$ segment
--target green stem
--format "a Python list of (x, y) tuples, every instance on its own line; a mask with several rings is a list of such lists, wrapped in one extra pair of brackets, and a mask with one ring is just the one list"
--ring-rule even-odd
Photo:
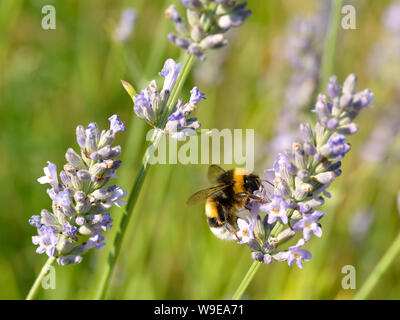
[(56, 258), (54, 257), (49, 257), (45, 264), (42, 268), (34, 283), (29, 292), (26, 298), (26, 300), (31, 300), (35, 298), (38, 293), (38, 290), (42, 281), (44, 277), (48, 271), (50, 267), (54, 262)]
[(140, 169), (137, 175), (131, 192), (128, 199), (127, 205), (120, 222), (119, 228), (115, 237), (112, 248), (109, 254), (106, 266), (96, 295), (96, 299), (104, 299), (108, 283), (114, 266), (119, 255), (123, 237), (127, 227), (139, 194), (141, 189), (149, 167), (148, 165), (150, 157), (157, 148), (163, 133), (159, 130), (156, 130), (152, 138), (150, 146), (146, 150)]
[[(159, 129), (154, 131), (151, 142), (144, 155), (141, 167), (137, 176), (131, 192), (129, 196), (125, 212), (124, 212), (116, 235), (113, 244), (113, 246), (109, 254), (106, 266), (102, 276), (100, 282), (96, 295), (96, 299), (104, 299), (111, 275), (120, 251), (123, 238), (131, 216), (135, 206), (149, 167), (149, 161), (154, 152), (157, 148), (163, 135), (163, 131)], [(174, 106), (177, 100), (184, 83), (189, 73), (194, 61), (194, 55), (187, 55), (185, 59), (184, 64), (170, 95), (167, 105), (167, 111), (161, 126), (165, 126), (166, 121)]]
[(356, 300), (363, 300), (367, 298), (379, 280), (400, 252), (400, 234), (399, 234), (385, 254), (379, 262), (366, 281), (361, 288), (357, 293), (354, 298)]
[(262, 263), (257, 261), (254, 261), (252, 265), (250, 267), (244, 278), (240, 284), (232, 298), (232, 300), (239, 300), (242, 296), (245, 291), (255, 275)]
[(337, 40), (338, 33), (340, 25), (341, 14), (341, 10), (343, 5), (343, 0), (333, 0), (331, 7), (330, 20), (328, 28), (322, 61), (321, 70), (321, 77), (319, 93), (325, 91), (320, 88), (325, 88), (329, 80), (329, 77), (332, 75), (335, 59), (334, 60), (335, 55)]

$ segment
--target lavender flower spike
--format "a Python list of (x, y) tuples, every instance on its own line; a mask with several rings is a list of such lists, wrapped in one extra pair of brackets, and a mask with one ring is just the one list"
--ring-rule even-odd
[(225, 46), (228, 42), (224, 34), (233, 27), (238, 27), (242, 25), (247, 18), (251, 15), (251, 11), (247, 9), (247, 3), (243, 3), (237, 4), (237, 1), (205, 0), (181, 0), (182, 5), (186, 8), (187, 23), (181, 16), (172, 4), (166, 11), (166, 17), (174, 22), (177, 31), (179, 35), (172, 33), (168, 34), (168, 39), (178, 47), (185, 50), (190, 54), (194, 55), (202, 61), (205, 57), (205, 52), (209, 49), (216, 49)]
[(118, 25), (114, 31), (113, 35), (113, 39), (117, 42), (127, 42), (131, 36), (132, 35), (137, 16), (136, 11), (132, 8), (127, 8), (122, 12), (120, 20)]
[(53, 213), (42, 209), (41, 216), (35, 215), (29, 219), (30, 225), (36, 227), (39, 235), (31, 237), (33, 244), (38, 245), (36, 252), (40, 254), (45, 252), (48, 256), (55, 257), (60, 265), (65, 265), (73, 263), (79, 263), (83, 260), (81, 255), (91, 248), (95, 247), (99, 248), (105, 245), (102, 233), (111, 227), (112, 219), (107, 210), (114, 205), (119, 206), (124, 203), (121, 199), (126, 195), (126, 191), (114, 185), (107, 188), (106, 184), (112, 179), (116, 177), (116, 170), (121, 166), (121, 161), (114, 158), (121, 153), (120, 147), (111, 147), (117, 132), (126, 131), (124, 122), (120, 121), (117, 115), (109, 117), (110, 129), (100, 132), (96, 123), (89, 124), (86, 129), (82, 126), (78, 126), (76, 131), (78, 144), (81, 150), (80, 154), (69, 148), (66, 154), (67, 162), (60, 173), (61, 184), (58, 180), (57, 167), (49, 161), (48, 166), (44, 168), (45, 176), (38, 179), (40, 183), (49, 183), (53, 188), (46, 190), (52, 201)]
[[(326, 213), (316, 209), (324, 203), (324, 197), (331, 197), (327, 190), (337, 177), (341, 175), (341, 161), (351, 149), (346, 137), (357, 132), (349, 129), (349, 125), (356, 127), (354, 120), (362, 110), (370, 105), (373, 95), (370, 90), (355, 91), (357, 77), (352, 73), (346, 79), (343, 85), (339, 85), (336, 77), (331, 77), (328, 87), (328, 96), (320, 94), (316, 106), (317, 123), (314, 129), (308, 124), (301, 124), (300, 129), (302, 141), (294, 142), (291, 149), (279, 153), (272, 169), (265, 170), (267, 180), (273, 184), (273, 188), (268, 192), (256, 191), (256, 195), (264, 199), (265, 203), (253, 200), (247, 206), (251, 211), (251, 215), (258, 218), (257, 229), (250, 224), (242, 226), (241, 230), (250, 234), (249, 230), (256, 235), (257, 245), (247, 238), (239, 243), (246, 243), (252, 251), (252, 259), (266, 263), (287, 261), (290, 266), (295, 262), (299, 268), (303, 268), (303, 261), (311, 260), (311, 253), (301, 247), (307, 241), (311, 241), (313, 233), (316, 237), (322, 237), (323, 233), (320, 220)], [(302, 237), (295, 246), (291, 246), (286, 250), (280, 250), (279, 246), (294, 237), (297, 233), (301, 233)], [(263, 211), (265, 216), (259, 216)], [(265, 185), (264, 189), (271, 188)]]
[[(177, 63), (172, 59), (167, 59), (159, 75), (165, 78), (162, 90), (159, 93), (157, 83), (154, 79), (150, 83), (140, 94), (133, 95), (134, 107), (134, 111), (138, 117), (144, 120), (152, 126), (162, 130), (164, 134), (169, 135), (175, 139), (182, 140), (189, 136), (194, 135), (201, 125), (197, 119), (189, 116), (196, 110), (201, 100), (205, 99), (205, 95), (196, 86), (190, 91), (191, 95), (188, 104), (182, 100), (178, 100), (171, 110), (171, 107), (167, 108), (167, 104), (172, 90), (177, 80), (182, 68), (182, 63)], [(123, 81), (124, 86), (129, 94), (132, 90), (130, 85)]]

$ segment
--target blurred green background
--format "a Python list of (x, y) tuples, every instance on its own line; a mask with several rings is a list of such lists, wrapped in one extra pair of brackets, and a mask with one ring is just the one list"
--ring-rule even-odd
[[(75, 129), (78, 124), (86, 125), (94, 120), (101, 127), (108, 127), (108, 117), (116, 112), (127, 124), (127, 132), (116, 139), (124, 151), (119, 183), (130, 191), (146, 144), (144, 136), (149, 127), (133, 116), (132, 102), (121, 86), (120, 79), (128, 80), (140, 91), (151, 79), (162, 80), (158, 75), (166, 58), (183, 59), (181, 52), (166, 40), (166, 33), (173, 31), (173, 24), (165, 19), (164, 9), (171, 3), (179, 4), (178, 0), (127, 1), (79, 0), (0, 0), (0, 168), (2, 212), (0, 216), (0, 299), (24, 299), (47, 257), (36, 254), (30, 239), (36, 232), (27, 220), (43, 208), (50, 209), (51, 203), (45, 188), (36, 181), (49, 159), (60, 168), (65, 162), (64, 155), (68, 147), (76, 148)], [(370, 54), (376, 44), (394, 42), (382, 24), (382, 15), (392, 1), (360, 1), (349, 1), (357, 10), (357, 30), (339, 29), (334, 71), (341, 82), (352, 71), (359, 76), (358, 90), (368, 87), (375, 93), (374, 107), (362, 113), (357, 122), (361, 128), (360, 133), (350, 138), (352, 149), (343, 162), (343, 174), (329, 189), (332, 196), (321, 209), (328, 213), (322, 221), (323, 237), (313, 239), (307, 246), (314, 256), (301, 270), (282, 262), (262, 266), (243, 297), (249, 299), (350, 299), (357, 290), (344, 290), (341, 285), (343, 265), (353, 265), (356, 269), (357, 289), (361, 286), (398, 233), (400, 224), (396, 202), (400, 184), (399, 151), (399, 134), (384, 140), (388, 148), (378, 162), (366, 161), (361, 153), (371, 133), (385, 116), (400, 117), (398, 94), (400, 52), (392, 62), (379, 66), (377, 72), (371, 69), (374, 59)], [(154, 165), (147, 176), (125, 239), (107, 298), (114, 299), (222, 299), (231, 297), (252, 262), (246, 246), (218, 240), (209, 231), (202, 206), (187, 207), (184, 202), (194, 192), (206, 186), (206, 165), (178, 165)], [(232, 33), (228, 48), (210, 54), (206, 62), (197, 62), (183, 90), (183, 97), (187, 99), (191, 87), (196, 84), (207, 97), (200, 105), (197, 115), (204, 128), (255, 128), (257, 145), (256, 173), (272, 165), (274, 155), (266, 147), (275, 134), (286, 86), (293, 71), (283, 56), (287, 25), (294, 18), (306, 19), (317, 14), (319, 1), (273, 0), (249, 0), (249, 6), (253, 13), (243, 26)], [(94, 297), (109, 246), (85, 255), (82, 264), (56, 268), (56, 290), (42, 290), (39, 297), (43, 299), (90, 299)], [(400, 259), (396, 259), (374, 289), (369, 298), (400, 299)], [(132, 35), (126, 43), (116, 43), (111, 35), (126, 7), (136, 8), (137, 20)], [(56, 9), (56, 30), (42, 30), (42, 6), (52, 4)], [(357, 236), (355, 231), (367, 218), (371, 220), (364, 233)], [(121, 210), (113, 210), (114, 225), (118, 224)], [(105, 240), (110, 244), (115, 232), (112, 228)]]

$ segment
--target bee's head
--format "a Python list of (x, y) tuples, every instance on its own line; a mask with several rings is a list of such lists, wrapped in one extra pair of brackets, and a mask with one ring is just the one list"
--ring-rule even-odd
[(252, 194), (255, 192), (253, 191), (259, 190), (260, 186), (261, 186), (261, 182), (260, 178), (256, 175), (252, 174), (250, 174), (244, 177), (244, 187), (246, 191)]

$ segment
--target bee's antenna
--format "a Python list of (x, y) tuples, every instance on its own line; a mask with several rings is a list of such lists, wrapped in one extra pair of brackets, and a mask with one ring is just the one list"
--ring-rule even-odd
[(274, 184), (269, 181), (265, 179), (262, 179), (262, 181), (266, 182), (272, 186), (274, 186)]

